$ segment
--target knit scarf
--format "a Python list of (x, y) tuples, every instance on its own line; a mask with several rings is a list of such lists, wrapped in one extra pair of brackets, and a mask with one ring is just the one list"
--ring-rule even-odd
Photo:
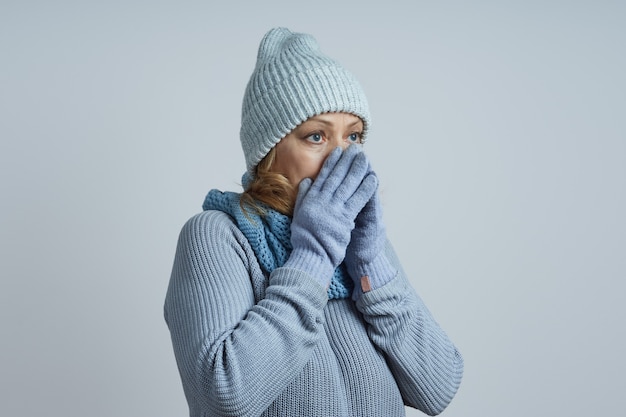
[[(238, 227), (250, 243), (262, 269), (269, 275), (273, 270), (284, 265), (292, 250), (291, 239), (291, 218), (264, 205), (265, 213), (261, 215), (252, 210), (243, 211), (240, 204), (240, 194), (232, 192), (223, 192), (213, 189), (207, 195), (203, 204), (203, 210), (218, 210), (229, 214), (235, 221)], [(342, 299), (351, 297), (354, 284), (348, 274), (343, 263), (334, 272), (328, 291), (328, 299)]]

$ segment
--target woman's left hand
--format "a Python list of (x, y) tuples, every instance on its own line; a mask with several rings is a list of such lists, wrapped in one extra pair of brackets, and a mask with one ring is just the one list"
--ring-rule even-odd
[[(397, 272), (388, 261), (385, 256), (386, 234), (382, 216), (382, 208), (377, 189), (358, 215), (355, 221), (355, 227), (351, 234), (351, 239), (346, 252), (345, 263), (349, 273), (355, 283), (355, 288), (352, 299), (358, 299), (362, 293), (381, 287), (395, 277)], [(376, 175), (372, 170), (371, 175)]]

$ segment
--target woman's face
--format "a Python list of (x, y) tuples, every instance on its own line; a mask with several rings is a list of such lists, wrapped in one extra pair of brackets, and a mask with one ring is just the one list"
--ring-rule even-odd
[(271, 171), (284, 175), (294, 187), (294, 191), (297, 192), (298, 185), (305, 178), (315, 179), (321, 168), (324, 161), (331, 151), (337, 147), (347, 148), (350, 144), (360, 144), (364, 127), (362, 120), (357, 116), (347, 113), (325, 113), (308, 119), (283, 138), (275, 147), (276, 152)]

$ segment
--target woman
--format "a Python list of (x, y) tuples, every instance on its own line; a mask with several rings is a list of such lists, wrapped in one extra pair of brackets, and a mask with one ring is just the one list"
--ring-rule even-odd
[(240, 136), (247, 166), (242, 194), (212, 190), (205, 199), (203, 212), (190, 219), (181, 232), (164, 309), (191, 416), (403, 416), (405, 403), (433, 416), (448, 406), (460, 384), (463, 366), (462, 357), (409, 284), (395, 254), (386, 239), (377, 191), (378, 180), (360, 146), (370, 125), (367, 102), (360, 86), (349, 72), (320, 52), (313, 37), (280, 28), (268, 31), (261, 43), (255, 68), (245, 92)]

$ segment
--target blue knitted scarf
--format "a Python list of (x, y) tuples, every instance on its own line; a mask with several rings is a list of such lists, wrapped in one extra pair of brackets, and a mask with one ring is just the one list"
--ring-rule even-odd
[[(287, 260), (292, 249), (291, 240), (290, 218), (268, 207), (264, 207), (267, 213), (260, 215), (253, 210), (248, 210), (244, 213), (240, 205), (240, 194), (232, 192), (223, 192), (213, 189), (207, 195), (203, 204), (203, 210), (218, 210), (226, 213), (233, 217), (237, 225), (249, 242), (257, 258), (262, 269), (269, 274), (275, 269), (282, 266)], [(328, 299), (334, 299), (350, 298), (353, 288), (353, 283), (342, 263), (335, 271), (328, 289)]]

